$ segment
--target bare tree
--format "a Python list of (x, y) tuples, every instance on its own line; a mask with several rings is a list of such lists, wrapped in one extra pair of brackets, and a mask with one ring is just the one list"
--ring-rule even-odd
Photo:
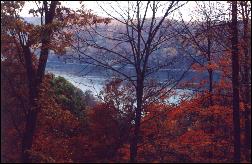
[[(182, 14), (180, 12), (181, 23), (183, 28), (179, 29), (174, 29), (176, 33), (178, 33), (183, 47), (182, 48), (186, 54), (192, 58), (194, 62), (202, 68), (207, 72), (208, 87), (208, 93), (206, 97), (207, 102), (203, 101), (202, 104), (206, 104), (206, 106), (211, 106), (216, 103), (213, 99), (214, 91), (214, 79), (218, 74), (217, 70), (214, 69), (214, 65), (217, 65), (218, 59), (222, 54), (223, 52), (227, 50), (227, 46), (221, 37), (224, 33), (222, 35), (220, 31), (228, 30), (225, 28), (223, 28), (223, 24), (225, 24), (225, 15), (223, 11), (223, 6), (217, 2), (212, 2), (208, 1), (204, 2), (196, 2), (196, 7), (193, 13), (190, 21), (185, 21)], [(214, 155), (215, 136), (214, 135), (214, 114), (210, 114), (208, 121), (209, 127), (212, 138), (212, 149), (208, 152), (209, 156), (209, 159), (212, 159)], [(203, 91), (202, 90), (202, 86), (199, 86), (197, 92)]]
[[(184, 56), (176, 55), (178, 53), (171, 49), (176, 44), (171, 40), (176, 36), (170, 31), (169, 27), (173, 22), (167, 19), (172, 13), (186, 3), (179, 3), (178, 1), (164, 2), (150, 1), (146, 2), (138, 1), (136, 2), (128, 2), (125, 9), (117, 2), (117, 9), (111, 5), (110, 8), (113, 12), (106, 10), (100, 5), (101, 8), (112, 18), (112, 22), (108, 25), (100, 26), (92, 26), (81, 28), (77, 28), (76, 41), (73, 47), (78, 53), (77, 57), (80, 61), (99, 66), (112, 71), (125, 80), (131, 83), (134, 88), (135, 99), (135, 103), (134, 111), (135, 115), (133, 123), (134, 128), (130, 143), (130, 162), (137, 162), (137, 146), (140, 141), (139, 138), (141, 119), (142, 115), (144, 112), (144, 106), (151, 102), (158, 101), (163, 96), (168, 94), (178, 83), (189, 69), (191, 65), (187, 65), (184, 69), (180, 68), (179, 71), (174, 74), (168, 73), (166, 77), (160, 82), (157, 80), (159, 72), (163, 69), (173, 69), (175, 66)], [(157, 12), (163, 10), (163, 14), (160, 18), (156, 16)], [(121, 17), (119, 18), (112, 14), (116, 14)], [(146, 18), (148, 14), (151, 18)]]
[(212, 96), (214, 88), (214, 75), (217, 75), (217, 69), (215, 72), (214, 67), (218, 62), (219, 55), (220, 57), (223, 52), (228, 51), (228, 47), (225, 40), (222, 38), (225, 34), (224, 30), (227, 30), (224, 25), (225, 25), (225, 17), (226, 15), (223, 10), (224, 10), (223, 6), (217, 2), (213, 2), (207, 1), (209, 2), (196, 2), (196, 7), (195, 12), (192, 16), (191, 20), (187, 22), (183, 20), (182, 14), (181, 13), (182, 26), (183, 26), (182, 30), (177, 31), (180, 35), (185, 53), (189, 55), (193, 59), (196, 64), (198, 64), (207, 71), (208, 77), (208, 92), (210, 93), (209, 97), (209, 104), (213, 106), (213, 101)]
[[(183, 48), (186, 54), (192, 58), (194, 62), (204, 69), (207, 73), (208, 79), (208, 93), (206, 97), (206, 105), (211, 106), (215, 104), (213, 97), (214, 93), (214, 83), (215, 79), (219, 72), (217, 72), (218, 70), (214, 69), (214, 65), (217, 65), (219, 58), (228, 48), (228, 44), (226, 44), (225, 37), (222, 36), (225, 35), (225, 30), (227, 31), (225, 20), (225, 10), (222, 5), (217, 2), (205, 1), (207, 2), (196, 2), (196, 7), (190, 21), (187, 22), (183, 20), (183, 17), (181, 13), (182, 27), (183, 25), (182, 31), (175, 31), (179, 33), (179, 34), (183, 44)], [(209, 128), (212, 138), (212, 142), (211, 151), (208, 152), (210, 160), (214, 157), (216, 137), (214, 134), (214, 123), (215, 121), (214, 114), (211, 114), (208, 119), (209, 123)], [(202, 86), (198, 86), (200, 87), (198, 91), (202, 90)]]

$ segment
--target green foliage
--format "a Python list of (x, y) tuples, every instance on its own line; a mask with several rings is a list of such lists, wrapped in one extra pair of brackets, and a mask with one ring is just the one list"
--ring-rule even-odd
[(63, 107), (69, 110), (75, 115), (80, 118), (82, 118), (84, 117), (84, 113), (86, 108), (91, 105), (95, 102), (93, 95), (92, 96), (91, 92), (87, 91), (84, 93), (78, 88), (77, 88), (72, 84), (69, 82), (64, 78), (59, 76), (60, 77), (53, 77), (52, 81), (51, 79), (51, 84), (55, 94), (57, 103), (61, 105)]

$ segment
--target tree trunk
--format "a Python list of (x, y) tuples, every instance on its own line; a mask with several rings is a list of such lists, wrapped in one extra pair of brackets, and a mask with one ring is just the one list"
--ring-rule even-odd
[(245, 146), (244, 146), (246, 150), (245, 151), (246, 160), (250, 162), (251, 160), (251, 154), (250, 156), (251, 150), (251, 108), (251, 104), (250, 99), (251, 101), (250, 88), (251, 90), (249, 83), (250, 83), (249, 76), (249, 66), (248, 61), (250, 60), (249, 55), (249, 46), (248, 25), (248, 4), (247, 6), (248, 1), (241, 1), (240, 3), (242, 8), (243, 28), (243, 42), (244, 40), (243, 48), (244, 52), (243, 55), (243, 59), (241, 63), (242, 67), (242, 85), (241, 89), (242, 93), (242, 98), (244, 102), (245, 113), (244, 117), (245, 123), (245, 143), (244, 141)]
[[(46, 63), (48, 58), (49, 51), (49, 47), (48, 46), (50, 42), (50, 38), (53, 31), (52, 29), (46, 28), (45, 29), (41, 35), (41, 39), (42, 45), (40, 54), (39, 63), (37, 71), (33, 68), (32, 60), (32, 56), (29, 45), (23, 45), (23, 53), (25, 58), (27, 75), (28, 77), (29, 89), (29, 93), (30, 109), (29, 109), (25, 127), (25, 131), (22, 140), (22, 162), (25, 163), (31, 163), (30, 153), (27, 151), (31, 150), (33, 141), (33, 137), (35, 132), (37, 120), (37, 116), (39, 109), (37, 101), (38, 101), (39, 89), (43, 79), (45, 72)], [(51, 1), (50, 5), (50, 9), (48, 9), (47, 2), (48, 1), (43, 1), (44, 6), (45, 10), (45, 25), (51, 24), (53, 20), (55, 13), (56, 6), (58, 2), (59, 1)]]
[[(212, 64), (211, 61), (211, 36), (210, 20), (208, 18), (207, 20), (207, 33), (208, 31), (207, 36), (207, 56), (208, 64), (210, 65)], [(213, 80), (212, 75), (213, 77), (213, 72), (212, 68), (208, 68), (209, 80), (209, 91), (210, 95), (209, 98), (210, 104), (212, 107), (213, 103), (212, 96), (213, 84)]]
[(213, 90), (213, 73), (212, 69), (208, 69), (209, 79), (209, 95), (210, 93), (209, 98), (209, 103), (211, 107), (213, 104), (212, 92)]
[(30, 155), (31, 154), (27, 151), (30, 150), (32, 146), (34, 133), (36, 128), (36, 123), (38, 110), (36, 108), (36, 103), (34, 99), (33, 100), (32, 105), (30, 110), (31, 110), (28, 114), (27, 120), (26, 122), (24, 135), (22, 141), (22, 162), (25, 163), (31, 163)]
[(240, 124), (239, 101), (239, 66), (238, 47), (238, 38), (237, 19), (237, 1), (233, 1), (232, 4), (232, 22), (231, 26), (232, 32), (232, 78), (233, 98), (233, 117), (234, 137), (234, 162), (240, 162), (241, 153), (240, 150), (241, 145), (240, 140)]
[[(244, 89), (244, 93), (245, 113), (245, 138), (246, 156), (247, 160), (250, 160), (251, 162), (251, 155), (250, 157), (251, 149), (251, 104), (250, 99), (251, 101), (251, 97), (250, 93), (251, 89), (249, 85), (249, 79), (248, 68), (249, 70), (247, 63), (248, 65), (247, 61), (249, 60), (247, 56), (246, 54), (244, 66), (245, 75), (244, 83), (245, 81)], [(247, 53), (246, 51), (245, 53)]]
[(25, 129), (22, 140), (22, 162), (27, 163), (29, 163), (29, 153), (26, 151), (30, 150), (31, 146), (32, 146), (33, 138), (34, 131), (36, 127), (36, 123), (37, 111), (35, 107), (35, 99), (37, 96), (35, 75), (35, 71), (33, 67), (32, 60), (32, 55), (29, 46), (25, 45), (23, 46), (22, 47), (24, 56), (28, 82), (29, 90), (29, 108), (28, 113), (26, 119)]
[[(211, 28), (210, 21), (211, 20), (207, 19), (207, 51), (207, 60), (209, 65), (211, 66), (212, 62), (211, 61), (211, 43), (212, 45), (211, 38)], [(212, 140), (211, 149), (208, 154), (208, 158), (211, 160), (213, 158), (214, 154), (214, 148), (215, 144), (214, 135), (214, 115), (213, 112), (210, 116), (209, 120), (210, 126), (210, 132), (212, 136)], [(209, 84), (209, 89), (208, 87), (209, 93), (209, 100), (207, 106), (213, 106), (213, 100), (212, 96), (213, 88), (213, 69), (211, 68), (206, 69), (208, 70)], [(210, 160), (209, 162), (211, 162)]]
[(137, 162), (137, 145), (139, 140), (140, 126), (141, 117), (142, 105), (143, 87), (143, 82), (141, 78), (137, 80), (136, 94), (137, 96), (137, 106), (136, 111), (135, 122), (134, 133), (131, 141), (130, 150), (130, 162), (132, 163)]
[(143, 78), (141, 68), (141, 61), (140, 57), (141, 55), (140, 50), (141, 52), (140, 45), (141, 28), (140, 25), (140, 12), (139, 1), (137, 1), (137, 14), (136, 12), (137, 18), (137, 40), (137, 48), (136, 67), (137, 78), (136, 93), (137, 104), (136, 111), (135, 120), (135, 124), (133, 136), (131, 141), (130, 150), (130, 162), (133, 163), (137, 162), (137, 146), (139, 139), (140, 128), (141, 114), (142, 106), (143, 88)]

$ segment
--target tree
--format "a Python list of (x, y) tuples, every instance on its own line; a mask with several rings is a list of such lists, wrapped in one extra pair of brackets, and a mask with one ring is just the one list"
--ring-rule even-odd
[[(27, 23), (22, 20), (18, 14), (22, 9), (24, 2), (18, 2), (14, 1), (10, 2), (5, 2), (1, 2), (1, 19), (2, 17), (1, 26), (5, 29), (4, 34), (8, 36), (11, 36), (16, 46), (15, 48), (17, 51), (19, 56), (22, 56), (26, 73), (29, 91), (29, 108), (27, 111), (26, 119), (26, 123), (22, 141), (22, 154), (23, 162), (29, 162), (29, 157), (28, 150), (32, 147), (33, 137), (36, 127), (37, 116), (39, 109), (37, 102), (39, 98), (39, 92), (40, 84), (42, 83), (45, 72), (45, 68), (50, 48), (52, 35), (54, 31), (58, 26), (52, 25), (55, 16), (56, 6), (58, 5), (58, 1), (52, 1), (50, 4), (48, 1), (44, 1), (41, 8), (36, 11), (41, 13), (41, 26), (35, 26)], [(34, 59), (34, 55), (31, 49), (36, 47), (40, 42), (41, 44), (40, 50), (41, 48), (39, 59), (37, 65)], [(44, 24), (43, 21), (43, 15), (44, 17)], [(36, 12), (35, 10), (32, 11)]]
[(249, 17), (251, 10), (251, 3), (248, 1), (240, 1), (238, 7), (240, 7), (239, 10), (242, 17), (242, 24), (243, 24), (242, 28), (243, 30), (241, 39), (240, 44), (241, 44), (240, 53), (242, 53), (242, 55), (240, 55), (240, 62), (241, 70), (240, 68), (241, 76), (241, 82), (240, 80), (241, 86), (240, 84), (241, 90), (240, 88), (241, 95), (241, 99), (244, 103), (245, 113), (244, 112), (245, 126), (245, 140), (244, 144), (246, 148), (246, 155), (247, 161), (251, 161), (250, 152), (251, 154), (251, 92), (250, 94), (251, 86), (251, 76), (251, 72), (248, 71), (251, 70), (251, 50), (249, 42), (252, 42), (249, 38), (249, 32), (251, 36), (251, 29), (249, 25), (250, 23), (251, 25), (251, 18)]
[[(199, 84), (197, 87), (196, 92), (204, 92), (201, 95), (205, 97), (202, 102), (207, 107), (212, 106), (218, 103), (219, 96), (217, 96), (218, 76), (221, 76), (221, 72), (218, 70), (219, 64), (218, 62), (223, 53), (227, 52), (227, 46), (224, 40), (228, 38), (221, 38), (225, 35), (227, 28), (222, 24), (225, 24), (225, 17), (223, 5), (222, 5), (217, 2), (206, 1), (208, 2), (196, 2), (196, 8), (193, 12), (193, 14), (190, 21), (184, 21), (181, 13), (182, 25), (182, 30), (177, 30), (179, 37), (182, 42), (183, 48), (186, 54), (192, 58), (194, 62), (193, 69), (201, 74), (200, 78), (206, 74), (207, 74), (206, 78), (200, 79)], [(206, 123), (209, 124), (211, 128), (212, 134), (214, 134), (214, 121), (215, 123), (214, 113), (210, 113), (209, 121)], [(215, 152), (214, 149), (214, 143), (212, 143), (212, 150), (209, 151), (209, 158), (213, 157)], [(216, 137), (213, 135), (210, 136), (214, 139)], [(212, 110), (209, 107), (208, 110)], [(207, 91), (204, 89), (207, 88)]]
[(232, 32), (232, 78), (233, 98), (233, 118), (234, 138), (234, 162), (240, 162), (241, 155), (241, 151), (240, 149), (241, 145), (240, 140), (240, 109), (239, 102), (240, 104), (239, 91), (239, 66), (238, 47), (238, 34), (237, 15), (237, 1), (233, 1), (232, 4), (232, 22), (231, 26)]
[[(42, 43), (39, 61), (39, 65), (36, 71), (32, 66), (31, 56), (32, 56), (30, 49), (30, 44), (29, 42), (24, 40), (20, 42), (25, 58), (26, 67), (27, 71), (27, 76), (29, 80), (29, 90), (30, 102), (31, 106), (30, 111), (28, 114), (26, 125), (26, 128), (22, 142), (23, 162), (29, 162), (29, 156), (27, 151), (31, 148), (33, 140), (33, 136), (36, 128), (37, 114), (39, 109), (37, 108), (36, 99), (38, 99), (38, 97), (39, 87), (43, 79), (45, 71), (45, 68), (48, 56), (49, 51), (49, 47), (48, 46), (50, 42), (53, 30), (47, 27), (51, 24), (52, 24), (55, 14), (56, 6), (58, 2), (59, 1), (51, 1), (49, 9), (48, 6), (48, 2), (44, 0), (43, 5), (43, 11), (45, 15), (45, 28), (46, 29), (42, 30), (41, 36), (41, 43)], [(20, 39), (21, 41), (21, 37), (20, 35)]]
[[(83, 124), (86, 120), (81, 119), (72, 111), (71, 107), (62, 104), (57, 102), (55, 86), (52, 85), (53, 76), (46, 74), (41, 87), (41, 89), (39, 102), (40, 106), (40, 111), (38, 114), (37, 128), (36, 132), (34, 136), (34, 140), (32, 148), (29, 152), (30, 154), (31, 162), (74, 162), (72, 161), (80, 162), (76, 156), (80, 156), (80, 154), (84, 154), (82, 149), (78, 149), (77, 143), (82, 145), (84, 149), (87, 142), (87, 135), (85, 134), (86, 128), (85, 124)], [(73, 103), (75, 103), (74, 100), (69, 100)], [(72, 93), (73, 98), (75, 93)]]
[[(187, 22), (183, 20), (182, 13), (181, 18), (182, 22), (181, 23), (183, 28), (176, 31), (179, 35), (185, 53), (192, 58), (195, 63), (193, 67), (196, 71), (203, 73), (202, 70), (207, 72), (208, 76), (207, 82), (208, 84), (207, 88), (210, 96), (207, 96), (208, 101), (207, 104), (211, 105), (215, 104), (212, 99), (212, 95), (214, 91), (214, 83), (218, 75), (218, 62), (220, 55), (228, 49), (223, 38), (226, 28), (222, 25), (225, 24), (225, 17), (223, 5), (222, 5), (217, 2), (213, 2), (207, 1), (209, 2), (196, 2), (196, 8), (193, 13), (191, 20)], [(204, 84), (203, 88), (207, 87)]]
[[(112, 34), (108, 26), (94, 27), (85, 28), (86, 32), (80, 27), (76, 35), (76, 42), (73, 47), (79, 55), (76, 58), (83, 62), (99, 66), (112, 71), (122, 78), (131, 83), (134, 88), (135, 106), (134, 110), (135, 114), (134, 121), (134, 132), (131, 137), (130, 156), (130, 162), (137, 162), (137, 144), (139, 143), (139, 139), (141, 116), (144, 111), (143, 106), (149, 101), (157, 101), (161, 96), (166, 96), (169, 91), (174, 88), (184, 75), (185, 71), (172, 80), (172, 75), (168, 76), (161, 84), (152, 79), (155, 78), (155, 73), (164, 68), (172, 68), (178, 60), (172, 57), (172, 52), (168, 52), (162, 51), (164, 56), (168, 55), (168, 57), (162, 57), (157, 54), (162, 49), (169, 47), (169, 39), (175, 36), (170, 32), (168, 28), (173, 21), (166, 20), (170, 14), (183, 5), (176, 1), (162, 3), (160, 2), (145, 2), (137, 1), (136, 3), (128, 2), (127, 8), (124, 10), (120, 5), (118, 11), (111, 6), (115, 13), (120, 15), (121, 19), (117, 18), (111, 14), (114, 12), (107, 11), (100, 6), (109, 16), (113, 18), (115, 24), (119, 26), (115, 33)], [(159, 18), (156, 15), (157, 10), (161, 10), (162, 6), (164, 10), (163, 16)], [(151, 18), (147, 19), (147, 13), (151, 11)], [(123, 69), (128, 67), (132, 67), (131, 72)], [(108, 47), (107, 43), (115, 45), (114, 47)], [(189, 68), (185, 68), (187, 71)], [(91, 50), (92, 56), (90, 53)]]
[(2, 143), (1, 147), (2, 151), (1, 152), (2, 162), (9, 162), (20, 161), (20, 156), (21, 148), (20, 143), (22, 136), (24, 128), (24, 124), (26, 116), (26, 112), (28, 108), (29, 104), (28, 97), (28, 88), (27, 83), (26, 72), (22, 64), (23, 59), (20, 59), (15, 50), (15, 47), (10, 45), (6, 46), (5, 42), (2, 42), (1, 47), (2, 58), (1, 63), (1, 120)]
[[(19, 13), (22, 9), (24, 2), (11, 1), (3, 1), (1, 4), (1, 27), (3, 27), (1, 30), (1, 41), (7, 43), (4, 45), (14, 47), (17, 54), (22, 60), (21, 61), (26, 71), (29, 94), (29, 106), (27, 110), (26, 120), (26, 124), (23, 136), (22, 145), (22, 152), (23, 162), (30, 162), (28, 150), (32, 148), (33, 138), (36, 128), (37, 117), (39, 110), (39, 106), (38, 102), (39, 98), (40, 86), (44, 78), (46, 63), (48, 58), (49, 50), (53, 50), (56, 54), (61, 54), (65, 52), (65, 48), (71, 41), (71, 32), (67, 31), (65, 27), (68, 27), (77, 22), (76, 19), (81, 19), (78, 23), (83, 25), (88, 22), (89, 22), (90, 18), (95, 18), (94, 14), (87, 13), (83, 11), (81, 12), (76, 12), (60, 5), (59, 1), (51, 1), (35, 2), (38, 8), (36, 9), (32, 9), (29, 11), (35, 15), (33, 16), (40, 16), (41, 20), (40, 25), (35, 25), (25, 22), (19, 15)], [(5, 39), (10, 37), (11, 42)], [(39, 59), (35, 58), (37, 54)], [(8, 57), (8, 54), (4, 54)], [(39, 52), (39, 54), (35, 53)]]
[(92, 142), (92, 145), (90, 145), (91, 149), (91, 156), (92, 160), (90, 161), (97, 161), (95, 162), (104, 161), (112, 161), (117, 157), (118, 153), (118, 149), (122, 147), (123, 143), (127, 142), (128, 138), (128, 133), (129, 129), (128, 124), (125, 124), (125, 121), (127, 121), (127, 118), (120, 116), (120, 114), (118, 110), (111, 104), (104, 103), (100, 103), (95, 106), (91, 109), (89, 110), (88, 114), (89, 133), (88, 137), (90, 142)]
[[(84, 116), (85, 109), (87, 108), (87, 103), (88, 103), (85, 98), (84, 93), (79, 89), (75, 88), (73, 84), (72, 84), (62, 77), (54, 77), (51, 82), (53, 88), (55, 92), (57, 102), (63, 106), (69, 109), (75, 115), (80, 118), (83, 118)], [(91, 94), (90, 97), (92, 96)]]

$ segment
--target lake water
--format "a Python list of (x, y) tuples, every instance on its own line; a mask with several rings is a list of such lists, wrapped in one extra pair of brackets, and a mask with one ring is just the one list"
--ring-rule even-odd
[(56, 76), (60, 76), (63, 77), (73, 84), (76, 87), (82, 90), (82, 91), (86, 91), (88, 90), (92, 91), (93, 94), (98, 94), (102, 89), (105, 83), (106, 79), (107, 78), (95, 76), (77, 76), (70, 73), (58, 71), (50, 70), (47, 71), (51, 73), (52, 73)]
[[(106, 82), (106, 80), (111, 79), (111, 72), (108, 72), (107, 70), (95, 67), (85, 66), (87, 65), (73, 64), (65, 64), (59, 63), (57, 64), (50, 62), (47, 63), (46, 71), (52, 73), (56, 76), (60, 76), (65, 78), (75, 86), (85, 92), (85, 91), (89, 90), (96, 96), (98, 95), (101, 90), (102, 90), (104, 85)], [(173, 96), (168, 99), (168, 102), (177, 104), (179, 101), (181, 97), (181, 95), (185, 95), (186, 94), (191, 96), (192, 92), (188, 90), (176, 89), (176, 95)], [(160, 79), (160, 81), (164, 80), (166, 78), (166, 74), (167, 74), (172, 70), (161, 70), (156, 78), (156, 79)], [(175, 72), (178, 71), (178, 72), (181, 70), (175, 70)]]

